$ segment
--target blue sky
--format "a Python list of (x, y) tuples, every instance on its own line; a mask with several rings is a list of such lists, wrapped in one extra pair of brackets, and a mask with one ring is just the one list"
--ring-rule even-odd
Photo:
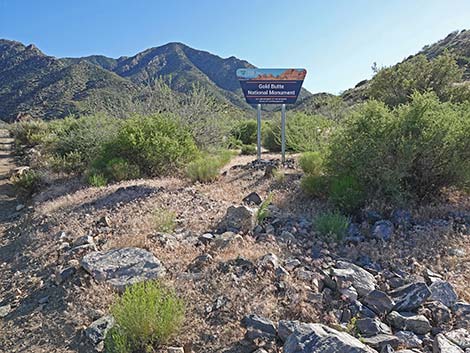
[(161, 45), (171, 41), (182, 42), (192, 47), (209, 51), (223, 57), (234, 56), (245, 59), (259, 67), (305, 67), (308, 72), (304, 86), (312, 92), (324, 91), (338, 93), (371, 76), (371, 66), (375, 61), (380, 66), (393, 64), (418, 51), (425, 45), (437, 41), (456, 29), (470, 29), (470, 0), (331, 0), (327, 1), (303, 0), (292, 1), (262, 0), (237, 1), (227, 0), (174, 0), (170, 1), (144, 0), (0, 0), (0, 37), (34, 44), (47, 54), (59, 57), (99, 54), (115, 57), (132, 55), (147, 48)]

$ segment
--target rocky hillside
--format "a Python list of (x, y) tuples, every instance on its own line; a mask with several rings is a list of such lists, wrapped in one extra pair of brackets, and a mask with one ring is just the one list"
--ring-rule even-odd
[[(0, 240), (0, 352), (102, 352), (104, 335), (115, 322), (109, 314), (109, 306), (127, 284), (145, 279), (158, 278), (176, 289), (187, 304), (183, 330), (165, 347), (159, 347), (159, 352), (176, 353), (376, 353), (380, 352), (421, 353), (466, 353), (470, 347), (470, 206), (468, 197), (450, 193), (446, 202), (410, 211), (395, 210), (384, 215), (369, 208), (351, 222), (345, 242), (329, 242), (316, 231), (315, 219), (326, 205), (305, 197), (300, 188), (300, 172), (294, 160), (289, 160), (283, 178), (273, 177), (268, 171), (279, 164), (279, 156), (265, 155), (266, 161), (257, 164), (251, 157), (236, 157), (215, 183), (194, 185), (182, 179), (161, 179), (128, 181), (101, 188), (84, 188), (73, 182), (55, 182), (36, 194), (28, 207), (17, 207), (8, 223), (1, 223), (5, 235)], [(174, 211), (177, 223), (173, 231), (161, 232), (155, 229), (155, 210)], [(263, 221), (258, 221), (257, 210), (270, 194), (273, 200)]]

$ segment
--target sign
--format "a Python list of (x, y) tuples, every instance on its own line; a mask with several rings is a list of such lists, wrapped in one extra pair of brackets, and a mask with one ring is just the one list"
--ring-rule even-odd
[(291, 104), (295, 103), (300, 92), (303, 81), (306, 75), (306, 69), (263, 69), (241, 68), (235, 71), (248, 104)]

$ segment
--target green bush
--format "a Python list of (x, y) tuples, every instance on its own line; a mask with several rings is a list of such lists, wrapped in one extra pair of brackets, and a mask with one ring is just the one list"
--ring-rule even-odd
[(342, 241), (347, 234), (348, 227), (350, 222), (349, 218), (337, 212), (330, 212), (319, 215), (315, 220), (314, 227), (326, 241)]
[[(320, 115), (307, 115), (303, 113), (292, 113), (286, 118), (286, 149), (294, 152), (323, 151), (326, 147), (329, 136), (336, 126), (336, 123)], [(280, 151), (281, 141), (281, 123), (279, 118), (267, 123), (267, 126), (263, 126), (263, 146), (271, 151)]]
[(38, 119), (28, 120), (18, 122), (13, 124), (10, 128), (10, 132), (14, 139), (16, 145), (25, 145), (31, 147), (36, 145), (42, 143), (47, 133), (47, 129), (48, 127), (47, 123), (42, 120)]
[(98, 187), (102, 187), (107, 185), (108, 181), (106, 177), (102, 174), (96, 173), (92, 173), (88, 175), (87, 180), (88, 184), (92, 186)]
[(269, 209), (268, 209), (272, 202), (273, 197), (274, 196), (270, 193), (267, 197), (261, 204), (257, 211), (256, 216), (256, 217), (258, 224), (262, 224), (264, 221), (269, 215)]
[(140, 174), (139, 168), (134, 164), (120, 157), (117, 157), (110, 160), (106, 163), (106, 174), (111, 180), (115, 181), (119, 181), (132, 179), (139, 178)]
[(38, 190), (41, 183), (41, 177), (39, 173), (33, 170), (28, 170), (16, 176), (12, 177), (12, 181), (13, 185), (18, 193), (28, 196), (32, 194)]
[(308, 195), (315, 197), (324, 197), (328, 194), (329, 182), (329, 178), (324, 175), (304, 175), (301, 180), (301, 187), (304, 192)]
[(242, 145), (241, 150), (241, 154), (244, 155), (253, 155), (257, 154), (257, 146), (252, 144), (253, 145)]
[(231, 150), (219, 150), (217, 151), (213, 151), (212, 154), (208, 153), (203, 155), (195, 160), (189, 163), (186, 169), (186, 175), (194, 182), (198, 181), (201, 182), (209, 182), (215, 180), (219, 176), (221, 168), (230, 161), (234, 154)]
[(153, 214), (153, 219), (154, 227), (155, 231), (163, 233), (173, 233), (175, 229), (176, 225), (176, 220), (175, 222), (176, 215), (173, 211), (165, 209), (156, 209)]
[(256, 144), (257, 138), (257, 120), (250, 120), (246, 119), (248, 120), (243, 120), (238, 122), (233, 128), (231, 132), (231, 135), (245, 145), (249, 145)]
[(144, 352), (151, 351), (159, 345), (167, 343), (180, 329), (182, 325), (184, 317), (184, 304), (182, 300), (177, 297), (173, 290), (167, 288), (156, 282), (151, 281), (138, 283), (128, 287), (122, 297), (118, 299), (111, 309), (111, 313), (115, 319), (115, 326), (108, 332), (105, 342), (105, 346), (108, 352), (117, 353), (130, 353), (140, 351)]
[(359, 182), (352, 176), (346, 175), (334, 177), (331, 180), (329, 191), (329, 197), (333, 204), (342, 211), (349, 214), (352, 214), (359, 210), (364, 205), (365, 199), (365, 195), (363, 189)]
[(462, 80), (463, 70), (458, 66), (454, 56), (448, 53), (445, 53), (433, 59), (427, 59), (425, 55), (419, 55), (391, 67), (379, 69), (375, 68), (376, 74), (370, 82), (368, 90), (369, 96), (381, 101), (390, 106), (395, 106), (406, 103), (410, 101), (414, 92), (424, 93), (430, 91), (435, 92), (441, 100), (450, 100), (454, 94), (453, 85)]
[(301, 168), (306, 174), (311, 175), (318, 175), (322, 174), (323, 170), (323, 158), (320, 152), (305, 152), (300, 156), (299, 160), (299, 164)]
[(369, 199), (373, 198), (396, 203), (413, 200), (421, 201), (436, 196), (443, 187), (463, 185), (470, 166), (470, 116), (469, 103), (463, 104), (441, 103), (435, 94), (430, 93), (420, 94), (415, 92), (410, 103), (391, 110), (382, 103), (371, 101), (366, 103), (346, 120), (343, 128), (334, 135), (331, 141), (327, 163), (329, 172), (333, 175), (349, 175), (361, 185)]
[(150, 176), (156, 176), (170, 173), (195, 158), (198, 152), (197, 148), (191, 135), (188, 131), (175, 121), (171, 115), (156, 115), (152, 116), (136, 116), (125, 121), (117, 133), (116, 137), (104, 145), (101, 155), (94, 163), (94, 167), (100, 170), (105, 169), (111, 159), (118, 158), (126, 161), (131, 165), (136, 166), (143, 175)]

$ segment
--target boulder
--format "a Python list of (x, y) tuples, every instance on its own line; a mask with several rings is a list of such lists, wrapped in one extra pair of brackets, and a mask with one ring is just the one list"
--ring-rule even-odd
[(396, 304), (393, 309), (397, 311), (408, 311), (416, 309), (427, 300), (431, 293), (427, 285), (423, 282), (416, 282), (398, 288), (390, 292), (389, 294), (394, 300)]
[(227, 210), (225, 215), (219, 224), (218, 229), (221, 231), (234, 231), (238, 232), (247, 233), (252, 231), (256, 224), (256, 212), (252, 209), (246, 206), (230, 206)]
[(429, 310), (431, 314), (430, 316), (435, 326), (441, 326), (444, 324), (448, 323), (451, 319), (451, 310), (446, 306), (440, 302), (436, 301), (434, 302), (430, 302), (426, 304), (426, 306)]
[(459, 328), (463, 328), (470, 329), (470, 304), (462, 301), (455, 303), (452, 308), (452, 310), (455, 316), (456, 326)]
[(301, 329), (307, 330), (312, 324), (305, 323), (295, 320), (280, 320), (278, 323), (278, 335), (280, 339), (284, 342), (285, 342), (290, 335), (295, 331), (298, 329), (303, 330)]
[(393, 327), (399, 330), (411, 331), (419, 335), (423, 335), (431, 331), (431, 326), (427, 318), (423, 315), (416, 315), (412, 313), (399, 313), (393, 310), (387, 317), (388, 323)]
[(464, 328), (460, 328), (460, 329), (453, 330), (449, 332), (445, 333), (446, 338), (450, 340), (450, 341), (458, 346), (462, 349), (470, 349), (470, 332)]
[(373, 290), (366, 295), (362, 300), (362, 303), (375, 312), (376, 314), (381, 315), (387, 314), (391, 311), (395, 304), (391, 297), (384, 292), (377, 290)]
[(392, 334), (392, 331), (389, 326), (382, 322), (376, 318), (366, 318), (362, 319), (357, 319), (356, 324), (357, 329), (363, 337), (374, 336), (380, 334)]
[(165, 269), (159, 260), (151, 253), (143, 249), (130, 247), (128, 248), (115, 249), (104, 252), (93, 252), (85, 255), (81, 261), (82, 267), (91, 274), (94, 279), (100, 282), (107, 282), (118, 291), (122, 291), (129, 285), (146, 280), (157, 279), (161, 277), (165, 274)]
[(452, 285), (448, 282), (441, 280), (435, 280), (429, 287), (430, 292), (431, 290), (431, 294), (429, 297), (430, 300), (434, 300), (440, 302), (448, 307), (452, 307), (457, 301), (458, 297)]
[(445, 335), (441, 333), (441, 334), (436, 335), (433, 342), (433, 353), (464, 353), (464, 351), (459, 347), (446, 338)]
[(380, 350), (382, 350), (384, 347), (388, 345), (394, 348), (398, 347), (400, 342), (398, 338), (396, 336), (388, 334), (379, 334), (377, 335), (365, 338), (362, 339), (363, 342), (368, 345), (375, 349)]
[(98, 345), (101, 341), (105, 341), (104, 340), (108, 331), (114, 326), (115, 322), (114, 318), (111, 316), (104, 316), (93, 322), (90, 326), (85, 329), (85, 335), (94, 345)]
[(399, 331), (395, 333), (395, 335), (400, 341), (400, 346), (407, 348), (421, 348), (423, 343), (423, 341), (414, 333), (410, 331)]
[(378, 353), (373, 349), (372, 349), (354, 337), (347, 333), (338, 331), (321, 324), (309, 324), (298, 328), (287, 338), (282, 352), (287, 353)]
[(244, 317), (241, 322), (242, 326), (249, 330), (260, 331), (269, 335), (273, 336), (277, 335), (277, 331), (275, 326), (273, 322), (266, 318), (253, 314)]
[(351, 263), (344, 261), (338, 261), (336, 264), (336, 268), (332, 269), (331, 274), (335, 278), (339, 288), (343, 288), (348, 287), (347, 282), (351, 283), (356, 290), (359, 296), (365, 296), (370, 292), (375, 289), (377, 282), (373, 275), (367, 271), (360, 267)]

